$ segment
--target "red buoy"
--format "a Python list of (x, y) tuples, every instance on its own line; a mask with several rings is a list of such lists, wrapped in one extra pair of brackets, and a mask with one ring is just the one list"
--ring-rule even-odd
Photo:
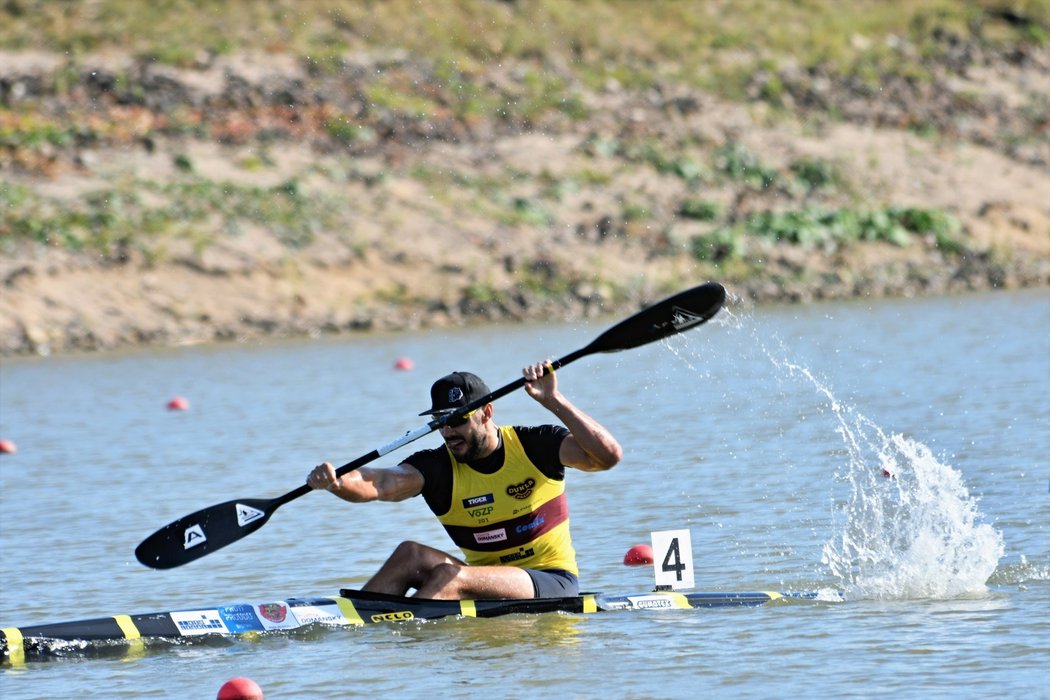
[(407, 371), (414, 369), (414, 364), (412, 360), (406, 357), (402, 357), (404, 358), (400, 358), (395, 362), (394, 367), (396, 370)]
[(16, 444), (12, 441), (7, 439), (0, 439), (0, 454), (14, 454), (17, 452), (17, 448)]
[(264, 700), (263, 690), (251, 679), (244, 677), (237, 677), (226, 682), (220, 689), (217, 696), (217, 700)]
[(647, 544), (638, 544), (629, 549), (624, 558), (623, 563), (628, 566), (650, 565), (654, 562), (653, 552), (651, 546)]
[(189, 403), (186, 398), (179, 396), (174, 396), (167, 404), (167, 409), (174, 411), (183, 411), (189, 409)]

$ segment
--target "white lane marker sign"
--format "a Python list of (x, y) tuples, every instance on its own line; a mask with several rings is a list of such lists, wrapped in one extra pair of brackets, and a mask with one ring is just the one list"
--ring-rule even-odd
[(655, 574), (656, 587), (668, 587), (674, 590), (694, 588), (694, 573), (690, 531), (686, 529), (665, 531), (652, 532), (651, 537), (654, 556), (653, 562)]

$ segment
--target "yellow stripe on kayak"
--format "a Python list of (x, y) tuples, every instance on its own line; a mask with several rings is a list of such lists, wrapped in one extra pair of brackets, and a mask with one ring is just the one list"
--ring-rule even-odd
[(342, 597), (335, 597), (334, 600), (338, 606), (343, 616), (349, 624), (361, 625), (365, 624), (363, 620), (351, 601)]
[(24, 665), (25, 661), (24, 644), (24, 638), (19, 628), (4, 628), (0, 630), (4, 635), (7, 642), (8, 660), (13, 665), (19, 666)]
[(141, 634), (129, 615), (118, 615), (113, 618), (123, 633), (125, 638), (129, 640), (141, 639)]
[(145, 643), (140, 632), (129, 615), (118, 615), (113, 617), (118, 626), (121, 630), (129, 644), (125, 659), (139, 658), (145, 654)]
[(664, 596), (671, 600), (674, 608), (688, 609), (693, 608), (686, 596), (682, 594), (674, 592), (662, 592), (658, 595)]
[(471, 600), (460, 600), (461, 614), (466, 617), (476, 617), (476, 608), (475, 601)]
[(773, 592), (763, 591), (765, 595), (769, 596), (770, 601), (775, 600), (781, 599), (783, 597), (781, 593), (777, 592)]
[(596, 597), (592, 594), (588, 594), (583, 597), (583, 613), (594, 613), (598, 611), (597, 606)]

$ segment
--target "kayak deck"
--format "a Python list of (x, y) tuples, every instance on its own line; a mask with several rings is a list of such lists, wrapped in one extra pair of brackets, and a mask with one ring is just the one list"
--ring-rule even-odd
[(474, 617), (493, 617), (511, 614), (536, 614), (554, 612), (581, 614), (620, 610), (681, 609), (760, 605), (781, 598), (812, 598), (813, 594), (783, 594), (771, 592), (724, 593), (720, 592), (655, 592), (632, 595), (608, 595), (601, 593), (585, 593), (574, 597), (534, 599), (440, 600), (388, 595), (342, 588), (339, 596), (298, 598), (259, 603), (244, 603), (206, 608), (96, 618), (60, 623), (0, 629), (0, 653), (3, 661), (14, 664), (59, 655), (80, 654), (132, 647), (142, 648), (151, 641), (212, 638), (293, 630), (311, 625), (340, 626), (434, 619), (451, 616)]
[(601, 593), (584, 593), (575, 597), (526, 599), (440, 600), (404, 597), (347, 589), (341, 589), (340, 596), (351, 602), (364, 622), (376, 623), (396, 620), (431, 619), (457, 615), (467, 617), (493, 617), (517, 613), (533, 614), (552, 612), (575, 613), (589, 613), (618, 610), (669, 609), (760, 605), (782, 597), (781, 593), (767, 592), (729, 593), (711, 592), (676, 593), (663, 591), (631, 595), (608, 595)]

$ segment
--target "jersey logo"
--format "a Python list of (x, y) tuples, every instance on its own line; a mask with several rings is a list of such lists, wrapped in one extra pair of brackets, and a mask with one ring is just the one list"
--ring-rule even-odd
[(475, 541), (479, 544), (485, 544), (507, 540), (507, 534), (505, 528), (501, 528), (493, 530), (474, 533)]
[(520, 547), (518, 551), (500, 557), (500, 563), (507, 564), (534, 556), (535, 552), (533, 548), (528, 548)]
[(527, 499), (532, 493), (536, 485), (535, 479), (527, 478), (525, 481), (518, 484), (512, 484), (506, 488), (506, 494), (516, 499), (521, 500)]
[(464, 508), (468, 509), (478, 507), (478, 506), (492, 504), (494, 501), (494, 495), (490, 493), (488, 494), (466, 498), (462, 501)]

